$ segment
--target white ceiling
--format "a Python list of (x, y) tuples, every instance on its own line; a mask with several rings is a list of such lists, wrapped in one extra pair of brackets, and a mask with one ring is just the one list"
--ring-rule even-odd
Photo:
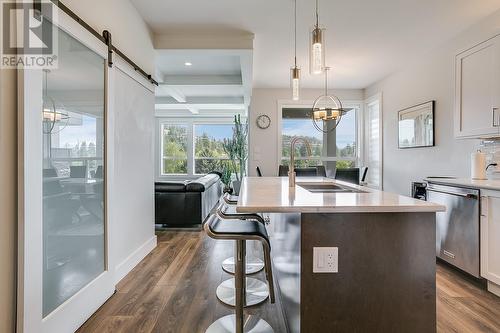
[[(414, 57), (430, 51), (476, 22), (500, 8), (500, 0), (320, 0), (320, 20), (327, 29), (327, 64), (332, 67), (332, 82), (335, 88), (363, 88), (399, 69)], [(287, 87), (289, 83), (289, 68), (292, 63), (293, 38), (292, 16), (294, 3), (290, 0), (182, 0), (131, 0), (155, 34), (222, 34), (248, 32), (255, 33), (253, 87)], [(308, 32), (313, 23), (314, 0), (298, 0), (298, 50), (299, 65), (307, 72)], [(303, 87), (321, 87), (323, 80), (319, 77), (312, 77), (304, 72)]]
[[(241, 75), (241, 70), (240, 60), (239, 56), (229, 55), (192, 54), (194, 52), (174, 52), (158, 52), (156, 59), (156, 69), (166, 75)], [(186, 66), (185, 62), (190, 62), (192, 66)]]
[[(242, 85), (183, 85), (173, 86), (169, 85), (170, 88), (174, 88), (179, 90), (184, 96), (189, 97), (201, 96), (210, 97), (238, 97), (244, 95), (244, 89)], [(171, 93), (167, 90), (157, 89), (155, 95), (159, 97), (166, 96), (171, 96)]]

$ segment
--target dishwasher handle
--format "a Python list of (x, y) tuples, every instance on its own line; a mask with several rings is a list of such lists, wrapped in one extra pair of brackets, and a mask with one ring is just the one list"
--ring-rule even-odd
[(477, 194), (469, 193), (462, 193), (450, 192), (442, 190), (439, 190), (428, 187), (427, 190), (427, 191), (431, 192), (435, 192), (445, 194), (451, 195), (458, 196), (465, 198), (477, 200), (479, 196)]

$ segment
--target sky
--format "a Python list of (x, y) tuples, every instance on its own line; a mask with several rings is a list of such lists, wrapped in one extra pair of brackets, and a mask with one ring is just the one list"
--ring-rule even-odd
[(195, 136), (199, 136), (203, 134), (203, 133), (207, 133), (209, 137), (213, 137), (217, 140), (222, 140), (226, 138), (232, 137), (232, 124), (222, 125), (212, 125), (209, 124), (205, 125), (195, 125)]
[(68, 146), (73, 148), (76, 144), (80, 144), (86, 140), (87, 146), (91, 142), (96, 143), (96, 119), (85, 115), (81, 115), (82, 119), (82, 124), (77, 126), (73, 125), (66, 126), (59, 134), (59, 148), (64, 148)]

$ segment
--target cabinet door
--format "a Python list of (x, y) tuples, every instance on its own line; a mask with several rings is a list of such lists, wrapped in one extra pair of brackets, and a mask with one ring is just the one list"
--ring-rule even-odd
[(500, 284), (500, 192), (486, 191), (481, 199), (481, 223), (480, 227), (481, 231), (481, 237), (480, 241), (481, 245), (481, 276), (496, 284)]
[(500, 35), (493, 38), (457, 55), (455, 64), (456, 68), (455, 85), (455, 137), (487, 137), (498, 136), (499, 132), (500, 102), (500, 79), (498, 75), (500, 71)]

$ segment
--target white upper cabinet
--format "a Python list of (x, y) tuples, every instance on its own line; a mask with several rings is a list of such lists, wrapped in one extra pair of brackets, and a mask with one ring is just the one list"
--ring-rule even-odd
[(455, 63), (456, 74), (455, 79), (455, 136), (459, 138), (467, 138), (496, 137), (500, 135), (500, 34), (457, 55)]

